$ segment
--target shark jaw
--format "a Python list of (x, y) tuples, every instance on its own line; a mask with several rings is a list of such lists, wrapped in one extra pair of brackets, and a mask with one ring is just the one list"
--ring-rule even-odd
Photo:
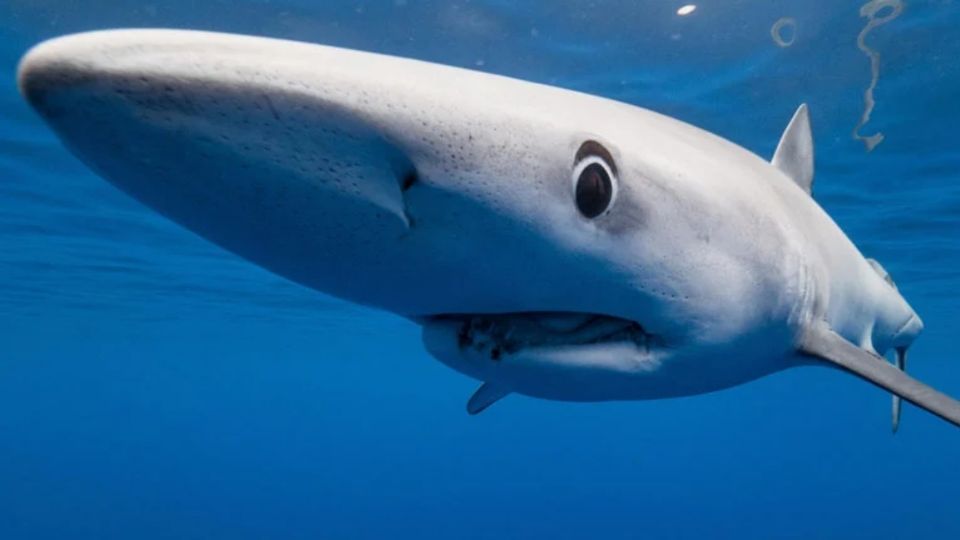
[(648, 353), (654, 337), (646, 332), (640, 324), (626, 319), (594, 314), (562, 313), (532, 313), (454, 316), (444, 316), (439, 318), (459, 321), (458, 344), (461, 349), (472, 348), (479, 352), (488, 352), (492, 361), (500, 360), (503, 354), (512, 354), (531, 347), (587, 346), (613, 342), (630, 343), (639, 351)]
[(615, 399), (620, 392), (636, 393), (637, 387), (623, 382), (640, 377), (645, 377), (658, 370), (668, 350), (663, 338), (649, 333), (636, 321), (600, 314), (561, 312), (523, 312), (502, 314), (444, 315), (431, 317), (424, 323), (424, 343), (430, 353), (448, 366), (469, 376), (511, 391), (538, 397), (571, 401), (591, 401)]

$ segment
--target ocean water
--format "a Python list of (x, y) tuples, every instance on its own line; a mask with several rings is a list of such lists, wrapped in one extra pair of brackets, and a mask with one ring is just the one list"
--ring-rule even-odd
[[(685, 2), (658, 1), (241, 1), (169, 2), (0, 0), (0, 538), (228, 538), (232, 539), (447, 538), (646, 538), (960, 538), (960, 430), (907, 405), (899, 434), (891, 436), (888, 395), (850, 376), (824, 369), (798, 368), (720, 393), (663, 401), (591, 404), (558, 403), (511, 396), (476, 418), (465, 415), (464, 404), (476, 384), (427, 357), (414, 324), (298, 287), (213, 246), (119, 193), (70, 156), (17, 94), (14, 75), (19, 56), (41, 39), (78, 31), (114, 27), (178, 27), (268, 35), (420, 58), (594, 93), (653, 109), (699, 125), (768, 157), (797, 104), (809, 103), (817, 146), (816, 197), (865, 253), (884, 264), (928, 327), (911, 351), (911, 373), (954, 396), (960, 395), (960, 181), (960, 104), (960, 7), (953, 0), (907, 1), (897, 17), (868, 31), (864, 44), (879, 56), (874, 108), (861, 133), (886, 137), (871, 152), (851, 134), (864, 112), (864, 91), (871, 83), (871, 60), (856, 43), (868, 20), (860, 15), (861, 1), (688, 0), (697, 8), (685, 17), (676, 12)], [(776, 43), (770, 28), (786, 17), (780, 41)]]

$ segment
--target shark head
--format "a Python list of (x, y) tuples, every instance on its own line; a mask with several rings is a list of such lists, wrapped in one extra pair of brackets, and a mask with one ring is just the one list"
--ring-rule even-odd
[[(789, 137), (774, 165), (727, 141), (684, 123), (637, 107), (561, 89), (419, 61), (281, 40), (192, 31), (115, 29), (63, 37), (38, 45), (23, 58), (19, 70), (20, 91), (81, 160), (126, 193), (207, 239), (284, 277), (326, 293), (399, 314), (422, 324), (426, 349), (448, 366), (487, 383), (470, 404), (474, 413), (508, 392), (561, 400), (645, 399), (701, 393), (738, 384), (804, 361), (796, 341), (813, 319), (835, 317), (849, 335), (896, 327), (910, 306), (878, 275), (810, 198), (803, 135)], [(825, 261), (861, 272), (874, 289), (836, 287), (832, 268)], [(885, 301), (860, 301), (860, 315), (830, 307), (847, 293), (853, 298), (880, 294)], [(828, 253), (815, 245), (824, 234), (848, 242)]]

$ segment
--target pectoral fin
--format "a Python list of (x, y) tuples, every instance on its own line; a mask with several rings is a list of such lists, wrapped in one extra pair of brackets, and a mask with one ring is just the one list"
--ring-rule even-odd
[(901, 398), (942, 418), (960, 428), (960, 402), (944, 394), (909, 376), (902, 370), (876, 355), (854, 345), (830, 329), (824, 324), (813, 324), (805, 330), (799, 341), (799, 351), (803, 354), (817, 358), (842, 368), (888, 391)]
[(467, 410), (470, 415), (475, 415), (480, 413), (494, 403), (510, 393), (509, 389), (487, 382), (485, 382), (476, 390), (467, 403)]
[[(897, 395), (893, 393), (892, 400), (892, 430), (895, 434), (899, 428), (901, 412), (901, 398)], [(904, 372), (906, 368), (906, 348), (896, 348), (896, 368)]]

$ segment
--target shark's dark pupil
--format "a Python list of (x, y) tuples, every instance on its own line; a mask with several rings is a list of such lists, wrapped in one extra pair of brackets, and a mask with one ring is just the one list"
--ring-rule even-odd
[(592, 163), (583, 169), (577, 181), (575, 193), (577, 208), (586, 218), (595, 218), (605, 211), (611, 202), (612, 194), (612, 183), (609, 175), (604, 167), (597, 163)]

